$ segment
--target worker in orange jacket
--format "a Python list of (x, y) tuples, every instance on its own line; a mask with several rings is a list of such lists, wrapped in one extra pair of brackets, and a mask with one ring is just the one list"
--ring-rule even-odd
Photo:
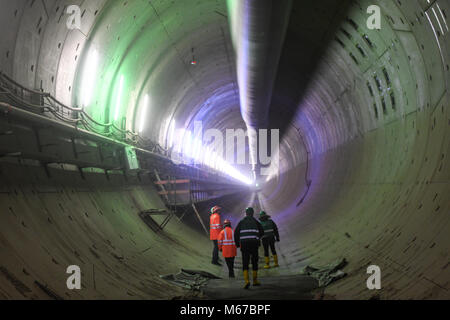
[(210, 240), (212, 240), (214, 245), (212, 257), (212, 264), (219, 266), (222, 266), (219, 262), (219, 257), (218, 238), (222, 230), (221, 219), (220, 214), (221, 208), (218, 206), (216, 206), (211, 209), (210, 224)]
[(235, 278), (234, 271), (234, 264), (235, 258), (237, 254), (237, 248), (234, 239), (234, 233), (232, 229), (230, 220), (224, 220), (224, 228), (219, 235), (218, 242), (219, 249), (222, 253), (227, 265), (229, 272), (229, 278)]

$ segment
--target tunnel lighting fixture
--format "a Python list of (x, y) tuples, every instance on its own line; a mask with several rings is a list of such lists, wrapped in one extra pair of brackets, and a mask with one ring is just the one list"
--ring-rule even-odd
[(226, 168), (224, 172), (226, 173), (237, 180), (242, 182), (248, 185), (250, 185), (254, 182), (253, 181), (245, 176), (241, 173), (235, 168), (228, 164), (227, 164)]
[(184, 129), (181, 129), (177, 130), (176, 141), (175, 143), (176, 145), (175, 149), (180, 155), (183, 151), (183, 140), (185, 133), (186, 130)]
[(215, 166), (216, 170), (220, 171), (221, 167), (221, 163), (220, 159), (221, 160), (219, 156), (216, 153), (215, 162)]
[(222, 168), (222, 158), (218, 156), (217, 155), (216, 162), (216, 170), (223, 172), (221, 171), (223, 171)]
[(430, 17), (426, 11), (425, 14), (429, 22), (435, 36), (436, 42), (438, 46), (440, 53), (442, 61), (442, 62), (445, 66), (445, 61), (442, 50), (440, 41), (436, 30), (432, 22)]
[(201, 154), (202, 144), (200, 140), (198, 139), (194, 139), (193, 157), (197, 162), (200, 162)]
[(208, 159), (208, 164), (207, 164), (210, 168), (214, 168), (214, 152), (212, 151)]
[(171, 148), (174, 146), (175, 134), (176, 125), (176, 121), (174, 118), (171, 123), (169, 128), (168, 137), (168, 147)]
[(212, 152), (208, 147), (206, 151), (205, 161), (205, 165), (209, 167), (211, 167)]
[(211, 168), (216, 169), (217, 158), (217, 154), (214, 152), (213, 152), (210, 159), (210, 164)]
[(446, 27), (447, 31), (449, 31), (449, 29), (448, 25), (446, 21), (446, 19), (438, 3), (436, 3), (438, 9), (441, 15), (443, 21)]
[(145, 121), (146, 121), (147, 113), (149, 105), (149, 96), (147, 95), (145, 95), (141, 113), (140, 120), (139, 129), (139, 133), (141, 133), (144, 131)]
[(440, 21), (440, 20), (434, 8), (432, 8), (432, 10), (434, 14), (440, 28), (441, 32), (442, 35), (446, 34), (445, 33)]
[(114, 121), (117, 121), (119, 117), (120, 113), (120, 109), (121, 105), (122, 96), (124, 81), (124, 76), (122, 75), (121, 74), (120, 79), (118, 91), (116, 103), (114, 117)]
[(217, 153), (214, 152), (212, 158), (212, 167), (217, 170), (218, 166), (218, 157)]
[(207, 165), (209, 156), (210, 156), (210, 151), (206, 148), (207, 149), (203, 149), (202, 162), (205, 165)]
[(184, 154), (189, 157), (190, 157), (192, 152), (191, 148), (192, 142), (192, 132), (190, 131), (186, 131), (183, 140), (183, 154)]
[(92, 49), (89, 54), (87, 58), (82, 81), (81, 96), (81, 101), (82, 107), (86, 107), (90, 105), (93, 93), (95, 81), (95, 77), (97, 70), (98, 62), (99, 58), (98, 53), (96, 49)]
[(246, 184), (246, 185), (250, 185), (254, 182), (253, 181), (242, 174), (242, 173), (227, 162), (216, 153), (208, 151), (206, 152), (210, 154), (206, 157), (206, 165), (226, 174), (239, 181)]
[[(168, 143), (170, 148), (174, 143), (175, 145), (174, 150), (184, 158), (187, 163), (193, 162), (197, 164), (202, 164), (205, 166), (228, 175), (235, 179), (248, 185), (255, 183), (245, 176), (222, 158), (223, 157), (209, 147), (203, 144), (201, 138), (194, 137), (192, 131), (184, 129), (177, 129), (175, 138), (175, 121), (173, 121), (170, 127), (168, 135)], [(173, 142), (171, 136), (177, 140)]]
[(225, 160), (224, 160), (221, 158), (219, 158), (219, 171), (220, 171), (224, 172), (226, 168), (225, 166), (226, 164)]

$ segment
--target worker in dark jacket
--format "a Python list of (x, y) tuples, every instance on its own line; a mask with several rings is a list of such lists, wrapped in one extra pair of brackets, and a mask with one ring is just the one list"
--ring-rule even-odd
[(240, 221), (235, 230), (235, 242), (237, 247), (241, 249), (243, 264), (243, 269), (245, 284), (244, 288), (247, 289), (250, 287), (249, 274), (249, 264), (251, 259), (253, 270), (253, 286), (259, 286), (260, 284), (257, 278), (258, 276), (258, 262), (259, 258), (258, 254), (261, 238), (264, 234), (264, 230), (260, 223), (254, 218), (254, 208), (246, 208), (246, 217)]
[(261, 211), (259, 219), (264, 230), (264, 234), (262, 238), (262, 242), (264, 249), (265, 260), (265, 264), (264, 269), (270, 269), (270, 261), (269, 246), (272, 252), (274, 260), (274, 267), (279, 267), (277, 254), (275, 246), (275, 241), (279, 242), (280, 238), (277, 225), (265, 211)]

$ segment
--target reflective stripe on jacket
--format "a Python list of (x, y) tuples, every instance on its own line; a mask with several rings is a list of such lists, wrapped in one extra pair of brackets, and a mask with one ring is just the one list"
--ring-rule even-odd
[(252, 241), (258, 241), (264, 235), (264, 231), (261, 225), (257, 220), (252, 217), (246, 217), (240, 222), (236, 228), (235, 233), (235, 240), (237, 245), (240, 246), (243, 242)]
[(234, 239), (234, 234), (233, 230), (229, 227), (226, 227), (219, 235), (218, 240), (219, 250), (221, 250), (224, 258), (229, 258), (236, 257), (237, 253), (237, 250)]
[(269, 220), (263, 220), (261, 221), (261, 225), (262, 225), (264, 230), (264, 234), (263, 238), (273, 237), (274, 235), (274, 224), (272, 220), (268, 219)]
[(269, 219), (265, 220), (262, 220), (260, 221), (262, 226), (264, 230), (264, 236), (261, 238), (265, 238), (269, 239), (272, 238), (279, 239), (279, 235), (277, 226), (273, 220)]
[(217, 240), (221, 231), (222, 231), (222, 227), (221, 223), (220, 214), (216, 213), (210, 216), (210, 240)]
[(259, 239), (259, 231), (256, 229), (242, 229), (244, 230), (240, 230), (240, 238), (241, 240), (248, 239)]

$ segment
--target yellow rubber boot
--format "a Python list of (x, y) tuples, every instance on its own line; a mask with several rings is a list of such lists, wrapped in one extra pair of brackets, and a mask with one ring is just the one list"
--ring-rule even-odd
[(265, 262), (264, 269), (270, 269), (270, 257), (265, 257)]
[(253, 285), (255, 286), (259, 286), (262, 284), (258, 281), (257, 277), (258, 279), (258, 273), (257, 271), (253, 271)]
[(278, 260), (278, 256), (276, 255), (274, 255), (273, 259), (274, 257), (274, 265), (275, 269), (277, 267), (279, 267)]
[(244, 278), (245, 282), (244, 289), (249, 289), (250, 285), (249, 275), (249, 271), (248, 270), (244, 270), (243, 275), (244, 273)]

